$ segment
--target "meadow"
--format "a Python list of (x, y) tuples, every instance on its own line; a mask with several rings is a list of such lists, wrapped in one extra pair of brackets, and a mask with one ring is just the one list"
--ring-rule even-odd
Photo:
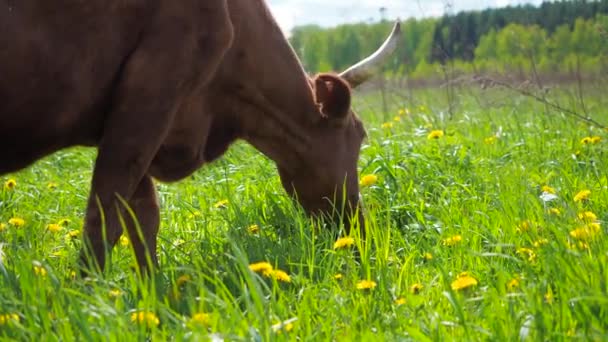
[[(359, 163), (369, 240), (363, 245), (357, 234), (336, 240), (336, 232), (307, 217), (284, 193), (273, 163), (245, 143), (237, 143), (223, 158), (179, 183), (158, 185), (162, 211), (159, 253), (161, 268), (154, 278), (142, 281), (133, 270), (134, 260), (128, 239), (123, 238), (115, 248), (108, 273), (103, 276), (83, 279), (76, 275), (83, 217), (95, 151), (79, 147), (57, 153), (16, 174), (0, 176), (0, 340), (120, 340), (226, 340), (233, 341), (314, 340), (358, 341), (533, 340), (608, 340), (608, 241), (605, 228), (608, 220), (607, 131), (549, 108), (533, 100), (504, 90), (457, 88), (450, 115), (444, 89), (390, 92), (387, 113), (383, 113), (378, 93), (357, 94), (355, 106), (369, 131)], [(595, 120), (608, 124), (608, 100), (599, 88), (586, 91), (585, 108)], [(556, 87), (549, 95), (567, 106), (576, 106), (571, 98)], [(355, 257), (354, 246), (360, 249), (360, 258)]]

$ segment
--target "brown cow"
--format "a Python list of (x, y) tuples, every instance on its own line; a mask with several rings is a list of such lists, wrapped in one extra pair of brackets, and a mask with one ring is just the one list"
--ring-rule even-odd
[(323, 74), (309, 78), (262, 0), (0, 0), (0, 174), (16, 171), (53, 152), (74, 145), (97, 146), (98, 151), (85, 220), (83, 260), (94, 260), (89, 266), (104, 267), (106, 255), (122, 233), (119, 217), (126, 203), (138, 218), (140, 232), (129, 219), (127, 226), (140, 267), (156, 263), (156, 240), (159, 224), (159, 209), (152, 178), (170, 182), (186, 177), (203, 165), (221, 156), (236, 139), (246, 140), (275, 162), (285, 190), (296, 197), (308, 212), (329, 212), (343, 206), (363, 224), (358, 205), (357, 159), (365, 133), (362, 123), (350, 109), (350, 89), (370, 76), (370, 68), (383, 60), (394, 48), (399, 29), (397, 24), (391, 37), (379, 51), (341, 75)]

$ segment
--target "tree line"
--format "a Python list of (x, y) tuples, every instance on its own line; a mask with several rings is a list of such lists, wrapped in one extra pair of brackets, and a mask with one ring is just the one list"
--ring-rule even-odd
[[(466, 11), (437, 18), (416, 19), (410, 18), (402, 23), (403, 39), (396, 53), (398, 57), (386, 69), (387, 73), (401, 75), (406, 74), (421, 78), (433, 75), (440, 65), (448, 63), (464, 71), (509, 72), (516, 71), (525, 72), (533, 68), (537, 71), (547, 73), (577, 70), (593, 73), (608, 70), (608, 0), (595, 1), (577, 0), (573, 1), (546, 2), (539, 6), (523, 5), (477, 11)], [(343, 69), (374, 51), (390, 30), (393, 23), (386, 21), (374, 23), (362, 23), (342, 25), (334, 28), (322, 28), (314, 25), (295, 27), (289, 40), (302, 60), (306, 69), (311, 72)]]

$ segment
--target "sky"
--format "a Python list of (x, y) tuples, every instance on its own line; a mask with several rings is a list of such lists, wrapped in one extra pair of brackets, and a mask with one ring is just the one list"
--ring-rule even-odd
[(457, 12), (463, 10), (475, 10), (493, 7), (503, 7), (508, 5), (531, 4), (540, 5), (544, 0), (267, 0), (272, 12), (283, 30), (287, 35), (294, 26), (309, 24), (317, 24), (323, 26), (333, 26), (343, 23), (368, 21), (380, 19), (380, 7), (386, 7), (386, 19), (393, 19), (397, 18), (406, 19), (412, 17), (420, 18), (425, 17), (434, 17), (443, 15), (446, 11), (447, 4), (451, 4), (450, 12)]

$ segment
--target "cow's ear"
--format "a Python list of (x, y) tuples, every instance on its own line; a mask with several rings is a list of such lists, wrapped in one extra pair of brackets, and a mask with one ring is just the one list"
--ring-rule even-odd
[(347, 116), (350, 110), (351, 98), (351, 92), (350, 87), (347, 82), (336, 75), (330, 74), (320, 74), (314, 77), (314, 88), (316, 101), (320, 108), (321, 113), (324, 117), (333, 118), (343, 118)]

